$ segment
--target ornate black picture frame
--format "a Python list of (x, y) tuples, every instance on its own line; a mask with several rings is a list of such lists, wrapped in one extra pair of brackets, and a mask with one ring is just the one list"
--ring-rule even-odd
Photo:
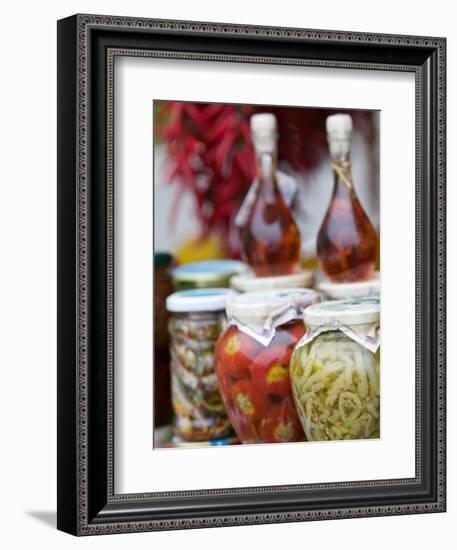
[[(58, 21), (58, 461), (58, 529), (78, 535), (300, 521), (445, 511), (445, 205), (446, 43), (444, 38), (375, 34), (87, 15), (77, 15)], [(115, 494), (113, 483), (113, 283), (113, 74), (115, 57), (125, 55), (228, 62), (276, 64), (413, 72), (415, 76), (416, 108), (416, 474), (415, 478), (308, 485), (274, 486), (146, 494)]]

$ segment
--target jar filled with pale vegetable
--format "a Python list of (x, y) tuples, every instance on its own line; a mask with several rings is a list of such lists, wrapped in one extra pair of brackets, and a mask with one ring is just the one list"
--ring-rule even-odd
[(380, 434), (380, 329), (379, 298), (368, 298), (325, 302), (311, 306), (304, 311), (303, 318), (308, 331), (296, 346), (291, 359), (291, 384), (296, 407), (305, 433), (309, 441), (379, 438)]

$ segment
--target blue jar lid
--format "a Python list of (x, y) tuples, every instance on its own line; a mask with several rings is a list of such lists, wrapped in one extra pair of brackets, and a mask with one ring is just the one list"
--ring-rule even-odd
[(172, 272), (173, 279), (177, 282), (193, 282), (197, 285), (204, 284), (209, 287), (226, 286), (228, 282), (229, 277), (235, 274), (246, 272), (248, 268), (245, 263), (235, 260), (210, 260), (185, 264), (175, 268)]

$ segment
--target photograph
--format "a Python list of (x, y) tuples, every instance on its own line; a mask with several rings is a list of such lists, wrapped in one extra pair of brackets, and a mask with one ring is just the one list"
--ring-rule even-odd
[(373, 439), (380, 438), (380, 245), (379, 150), (382, 112), (375, 110), (341, 110), (329, 107), (259, 105), (153, 100), (154, 278), (153, 378), (154, 382), (154, 448)]
[(193, 20), (76, 13), (58, 20), (57, 97), (58, 144), (57, 529), (79, 536), (270, 524), (308, 522), (349, 525), (332, 520), (438, 513), (446, 510), (446, 40), (424, 24), (421, 34), (405, 34), (400, 24), (394, 34), (364, 18), (355, 32), (347, 17), (332, 31), (326, 10), (320, 26), (306, 28), (304, 19), (276, 26), (238, 22), (229, 23)]

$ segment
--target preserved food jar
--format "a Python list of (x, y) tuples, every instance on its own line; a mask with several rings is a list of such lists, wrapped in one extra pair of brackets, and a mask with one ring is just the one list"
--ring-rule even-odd
[(380, 292), (380, 276), (379, 272), (375, 272), (371, 279), (366, 281), (343, 283), (337, 283), (329, 281), (323, 281), (318, 284), (316, 288), (326, 297), (331, 300), (336, 300), (358, 298), (374, 296), (379, 296)]
[(233, 260), (208, 260), (180, 265), (172, 271), (173, 282), (175, 291), (198, 288), (225, 288), (229, 286), (229, 282), (232, 276), (236, 274), (242, 274), (248, 270), (248, 266), (241, 261)]
[(288, 289), (259, 292), (251, 292), (231, 297), (227, 303), (227, 315), (230, 325), (219, 338), (216, 347), (216, 370), (225, 406), (236, 433), (243, 443), (278, 443), (304, 440), (304, 434), (294, 404), (290, 387), (289, 364), (292, 351), (295, 345), (305, 332), (302, 317), (303, 311), (307, 306), (320, 300), (318, 294), (310, 289)]
[(226, 300), (234, 292), (228, 289), (196, 289), (177, 292), (167, 298), (167, 309), (171, 314), (169, 322), (171, 366), (172, 405), (174, 413), (174, 433), (186, 441), (200, 441), (223, 438), (231, 433), (231, 425), (224, 408), (214, 367), (214, 349), (217, 338), (226, 325), (225, 310)]
[(314, 281), (314, 274), (312, 270), (302, 270), (297, 273), (288, 275), (265, 277), (258, 277), (251, 273), (235, 275), (230, 279), (230, 287), (239, 292), (252, 292), (276, 289), (297, 288), (312, 288)]
[(170, 424), (172, 416), (170, 385), (170, 365), (169, 338), (167, 329), (168, 319), (168, 313), (166, 309), (166, 299), (173, 291), (172, 278), (171, 280), (170, 269), (173, 263), (173, 258), (169, 253), (163, 252), (154, 253), (154, 362), (153, 366), (154, 386), (154, 428)]
[(379, 298), (371, 298), (326, 302), (312, 306), (305, 311), (303, 317), (308, 329), (307, 333), (297, 345), (293, 353), (291, 363), (291, 379), (293, 395), (298, 413), (307, 438), (311, 441), (378, 438), (380, 427), (380, 373)]

